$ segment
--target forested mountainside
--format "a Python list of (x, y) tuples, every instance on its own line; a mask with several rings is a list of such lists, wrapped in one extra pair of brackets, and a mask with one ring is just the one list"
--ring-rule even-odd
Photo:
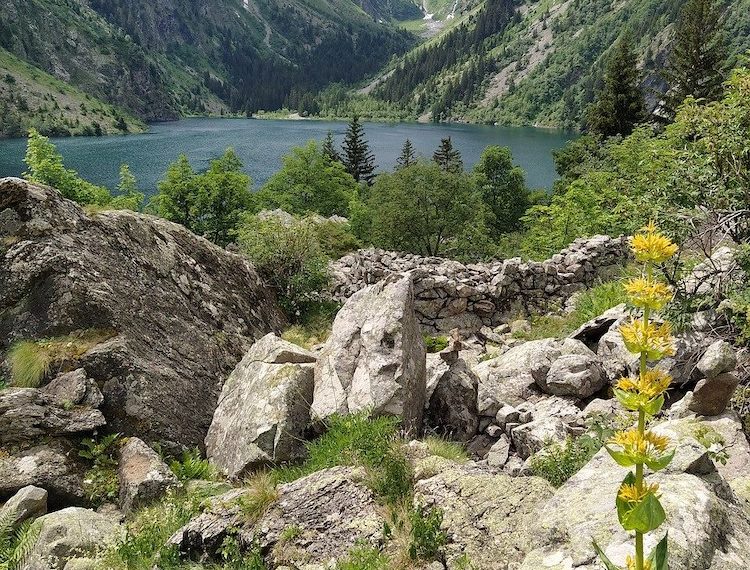
[(124, 107), (146, 120), (169, 119), (192, 113), (248, 112), (282, 107), (293, 90), (298, 93), (313, 92), (332, 82), (352, 82), (375, 72), (395, 54), (404, 52), (416, 41), (413, 35), (388, 23), (379, 23), (350, 0), (296, 0), (282, 3), (275, 0), (220, 0), (208, 3), (196, 0), (7, 0), (0, 14), (0, 47), (89, 94)]
[[(616, 39), (623, 33), (631, 34), (640, 58), (644, 91), (648, 94), (659, 84), (658, 73), (667, 59), (674, 33), (674, 26), (683, 2), (679, 0), (550, 0), (520, 2), (515, 0), (486, 0), (482, 7), (467, 17), (464, 22), (414, 50), (384, 70), (381, 83), (366, 96), (359, 94), (346, 101), (335, 100), (337, 113), (345, 114), (347, 106), (365, 114), (397, 114), (401, 117), (510, 124), (576, 127), (600, 84), (606, 55)], [(725, 35), (731, 56), (729, 67), (750, 48), (750, 0), (732, 0), (723, 4)]]

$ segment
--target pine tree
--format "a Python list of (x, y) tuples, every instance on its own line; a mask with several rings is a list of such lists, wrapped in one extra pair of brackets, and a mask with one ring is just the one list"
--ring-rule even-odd
[(325, 156), (332, 162), (341, 162), (341, 157), (335, 148), (334, 143), (334, 138), (332, 132), (329, 130), (323, 142), (322, 147), (322, 151)]
[(627, 33), (615, 43), (606, 67), (603, 89), (597, 94), (597, 98), (588, 111), (587, 124), (588, 130), (605, 138), (617, 135), (626, 136), (632, 132), (636, 124), (644, 120), (645, 116), (644, 98), (639, 86), (640, 82), (640, 74), (637, 68), (637, 57), (630, 37)]
[(722, 85), (725, 75), (725, 63), (727, 56), (727, 50), (721, 22), (720, 7), (715, 0), (687, 0), (681, 11), (677, 24), (675, 41), (663, 77), (669, 86), (660, 114), (666, 115), (669, 119), (673, 118), (678, 107), (688, 96), (709, 101), (717, 99), (722, 94)]
[(364, 136), (364, 129), (359, 120), (358, 116), (354, 115), (348, 126), (343, 145), (343, 163), (346, 169), (357, 182), (365, 182), (369, 184), (373, 182), (375, 168), (374, 157)]
[(441, 139), (440, 147), (433, 153), (433, 159), (443, 170), (448, 172), (459, 173), (463, 171), (463, 162), (460, 152), (454, 148), (450, 137)]
[(397, 160), (397, 169), (405, 168), (410, 166), (416, 163), (416, 153), (413, 145), (410, 139), (406, 139), (406, 140), (402, 148), (401, 154)]

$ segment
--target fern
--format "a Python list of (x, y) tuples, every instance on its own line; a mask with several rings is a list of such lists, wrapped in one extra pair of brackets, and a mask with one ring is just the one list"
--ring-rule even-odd
[(27, 521), (21, 524), (15, 531), (12, 527), (13, 513), (9, 512), (0, 518), (0, 570), (16, 570), (22, 567), (28, 559), (36, 543), (41, 531), (41, 525), (33, 521)]
[(180, 481), (197, 480), (215, 480), (217, 477), (216, 467), (207, 460), (202, 458), (199, 449), (184, 450), (181, 459), (170, 462), (170, 468)]

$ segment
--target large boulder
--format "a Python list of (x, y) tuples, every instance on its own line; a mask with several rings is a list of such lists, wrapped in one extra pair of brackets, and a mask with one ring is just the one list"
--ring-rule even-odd
[(129, 513), (137, 508), (148, 505), (162, 497), (171, 489), (178, 487), (179, 483), (176, 477), (155, 451), (138, 438), (130, 437), (121, 450), (118, 471), (120, 503), (124, 512)]
[(719, 415), (725, 411), (730, 402), (732, 396), (739, 383), (738, 377), (731, 373), (722, 373), (712, 378), (708, 378), (700, 380), (695, 387), (693, 392), (693, 396), (689, 406), (690, 410), (700, 415), (709, 416), (714, 416)]
[[(658, 430), (672, 437), (676, 448), (675, 458), (669, 469), (649, 477), (649, 482), (659, 482), (662, 502), (667, 513), (667, 521), (659, 530), (646, 536), (646, 550), (650, 551), (667, 531), (669, 535), (670, 567), (682, 570), (739, 570), (750, 567), (750, 519), (711, 460), (707, 450), (691, 435), (701, 424), (693, 420), (680, 420), (683, 430), (671, 425), (656, 426)], [(535, 523), (529, 531), (535, 536), (534, 549), (524, 559), (521, 570), (568, 570), (572, 568), (594, 570), (600, 568), (592, 549), (591, 542), (594, 538), (615, 564), (624, 565), (626, 555), (632, 552), (633, 536), (620, 527), (614, 505), (618, 487), (628, 471), (616, 465), (603, 448), (587, 465), (558, 489), (553, 497), (539, 508)]]
[(44, 516), (37, 520), (39, 531), (36, 541), (20, 570), (63, 570), (70, 559), (85, 558), (104, 551), (122, 537), (122, 528), (118, 521), (107, 515), (90, 510), (76, 507), (70, 507)]
[(77, 451), (68, 447), (62, 442), (52, 441), (11, 455), (0, 454), (0, 501), (10, 498), (22, 488), (31, 485), (45, 489), (49, 494), (49, 501), (52, 508), (67, 505), (81, 505), (86, 503), (86, 496), (83, 486), (84, 467), (77, 459)]
[(712, 379), (723, 373), (727, 373), (733, 371), (737, 365), (737, 356), (735, 351), (729, 343), (723, 340), (717, 340), (708, 347), (696, 365), (697, 370), (707, 379)]
[(315, 356), (310, 352), (270, 334), (255, 343), (225, 382), (206, 439), (207, 455), (229, 478), (237, 478), (259, 465), (292, 461), (301, 458), (305, 452), (305, 431), (310, 422), (310, 405), (313, 399)]
[(443, 468), (437, 476), (417, 482), (415, 490), (415, 502), (424, 508), (437, 507), (443, 511), (442, 529), (448, 538), (445, 548), (446, 565), (448, 570), (457, 570), (468, 567), (486, 570), (505, 570), (520, 562), (533, 545), (533, 536), (530, 531), (537, 516), (536, 510), (552, 496), (553, 489), (545, 480), (534, 477), (512, 477), (494, 474), (471, 465), (458, 466), (454, 464)]
[(35, 486), (28, 486), (21, 489), (3, 505), (0, 508), (0, 527), (15, 529), (28, 520), (33, 520), (47, 513), (47, 500), (48, 494), (46, 490)]
[(479, 423), (477, 411), (477, 389), (478, 379), (463, 359), (448, 362), (439, 354), (429, 354), (427, 362), (427, 395), (425, 415), (425, 423), (429, 428), (454, 440), (467, 441), (476, 434)]
[(604, 387), (607, 383), (607, 378), (596, 355), (590, 351), (590, 353), (565, 355), (555, 360), (545, 378), (537, 382), (546, 393), (559, 396), (571, 396), (583, 399), (593, 395)]
[(203, 443), (223, 381), (255, 339), (283, 327), (284, 321), (270, 290), (246, 259), (218, 247), (178, 225), (155, 217), (124, 211), (111, 211), (89, 216), (76, 204), (63, 198), (56, 190), (12, 178), (0, 180), (0, 243), (4, 244), (0, 265), (0, 355), (16, 340), (54, 338), (78, 331), (105, 330), (116, 336), (78, 357), (78, 365), (101, 386), (105, 399), (102, 410), (113, 430), (153, 440), (192, 446)]
[(212, 501), (212, 506), (173, 535), (169, 542), (185, 553), (206, 553), (213, 555), (229, 532), (236, 532), (241, 548), (259, 547), (266, 556), (270, 567), (286, 567), (319, 570), (335, 566), (336, 561), (343, 559), (352, 548), (360, 544), (376, 546), (381, 542), (384, 522), (382, 509), (365, 483), (367, 474), (361, 468), (336, 467), (317, 472), (293, 482), (278, 487), (278, 498), (255, 523), (250, 523), (239, 506), (244, 490), (234, 490)]
[(367, 410), (376, 415), (388, 414), (402, 417), (405, 428), (414, 434), (421, 429), (425, 396), (426, 376), (426, 353), (420, 327), (414, 311), (414, 294), (411, 276), (395, 274), (354, 294), (344, 305), (337, 315), (333, 325), (332, 332), (321, 353), (315, 369), (315, 386), (312, 413), (314, 420), (323, 419), (335, 413), (346, 414)]

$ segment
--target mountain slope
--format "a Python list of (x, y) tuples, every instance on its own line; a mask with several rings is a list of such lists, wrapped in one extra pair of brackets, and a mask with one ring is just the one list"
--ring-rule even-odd
[(96, 99), (32, 66), (0, 48), (0, 137), (7, 136), (14, 137), (23, 136), (32, 126), (44, 134), (54, 136), (112, 134), (145, 130), (144, 124), (120, 109)]
[[(636, 40), (644, 75), (644, 92), (659, 83), (657, 72), (666, 59), (682, 0), (549, 0), (522, 2), (510, 0), (486, 0), (482, 8), (462, 26), (448, 31), (430, 44), (418, 48), (384, 71), (383, 79), (372, 93), (378, 99), (408, 108), (411, 115), (429, 117), (433, 119), (543, 126), (578, 126), (584, 108), (593, 98), (600, 79), (607, 51), (623, 31), (628, 30)], [(725, 3), (727, 38), (734, 59), (750, 48), (750, 0), (733, 0)]]
[(280, 107), (292, 90), (315, 90), (333, 81), (353, 82), (375, 71), (393, 56), (408, 49), (415, 39), (409, 33), (376, 22), (350, 0), (131, 0), (5, 0), (0, 16), (0, 45), (14, 54), (93, 95), (126, 107), (147, 120), (174, 118), (186, 114), (228, 109), (241, 112)]

